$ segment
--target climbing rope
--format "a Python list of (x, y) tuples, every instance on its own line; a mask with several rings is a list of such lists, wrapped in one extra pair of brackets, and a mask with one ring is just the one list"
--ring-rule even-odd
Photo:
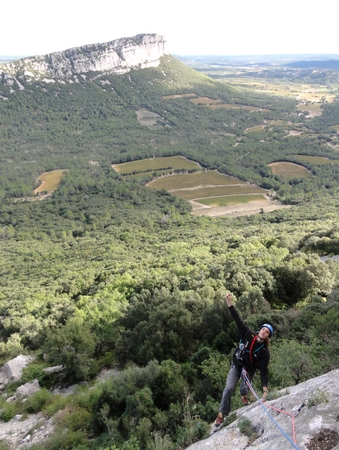
[[(259, 403), (269, 417), (276, 426), (296, 450), (300, 450), (296, 444), (295, 427), (295, 416), (299, 414), (302, 408), (306, 404), (302, 404), (298, 409), (298, 414), (294, 415), (295, 414), (282, 410), (280, 410), (270, 405), (265, 406), (256, 393), (251, 383), (246, 371), (243, 367), (242, 372), (242, 377), (250, 390), (254, 396), (259, 402)], [(291, 416), (292, 420), (292, 430), (293, 442), (292, 440), (279, 425), (275, 420), (270, 414), (267, 409), (268, 408), (273, 409), (281, 413)]]

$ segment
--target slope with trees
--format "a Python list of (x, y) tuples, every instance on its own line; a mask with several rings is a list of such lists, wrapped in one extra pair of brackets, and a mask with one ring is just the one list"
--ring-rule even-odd
[[(201, 76), (167, 56), (160, 69), (147, 69), (109, 78), (110, 84), (90, 84), (46, 86), (46, 93), (34, 86), (14, 94), (1, 104), (2, 192), (0, 223), (1, 286), (0, 301), (1, 363), (23, 352), (37, 357), (24, 373), (24, 382), (37, 378), (43, 389), (25, 403), (1, 401), (1, 420), (9, 420), (17, 413), (41, 412), (56, 419), (56, 431), (47, 443), (34, 446), (38, 449), (147, 449), (184, 447), (204, 437), (216, 412), (238, 332), (223, 302), (224, 293), (230, 290), (243, 317), (254, 330), (265, 321), (272, 323), (276, 331), (271, 343), (270, 387), (272, 392), (339, 367), (338, 346), (339, 267), (333, 259), (323, 261), (318, 257), (338, 252), (337, 181), (336, 166), (307, 166), (317, 176), (311, 180), (284, 180), (272, 175), (265, 165), (277, 159), (295, 161), (291, 155), (306, 154), (335, 157), (335, 152), (320, 139), (293, 137), (284, 139), (284, 126), (273, 125), (258, 133), (245, 134), (247, 126), (285, 117), (295, 121), (294, 102), (258, 96), (256, 103), (270, 104), (270, 109), (252, 113), (239, 110), (214, 110), (193, 104), (188, 98), (164, 99), (165, 94), (190, 92), (245, 104), (247, 96)], [(183, 154), (201, 164), (278, 191), (280, 198), (295, 204), (287, 210), (234, 219), (191, 216), (189, 204), (165, 191), (155, 192), (134, 179), (124, 178), (113, 171), (110, 164), (155, 155)], [(40, 202), (12, 199), (30, 193), (39, 172), (67, 166), (68, 170), (52, 197)], [(139, 124), (135, 111), (143, 107), (165, 117), (170, 127), (147, 128)], [(65, 398), (51, 393), (51, 388), (84, 382), (72, 396)], [(102, 368), (116, 368), (113, 378), (103, 383), (93, 383)], [(47, 376), (44, 367), (62, 364), (63, 372)], [(10, 395), (18, 385), (8, 385), (6, 394)], [(237, 395), (234, 408), (241, 404)]]

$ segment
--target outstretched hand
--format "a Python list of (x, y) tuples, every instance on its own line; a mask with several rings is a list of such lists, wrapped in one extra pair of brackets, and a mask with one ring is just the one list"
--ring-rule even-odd
[(229, 307), (233, 305), (231, 299), (231, 294), (229, 293), (227, 293), (225, 297), (225, 301), (226, 301), (228, 307)]

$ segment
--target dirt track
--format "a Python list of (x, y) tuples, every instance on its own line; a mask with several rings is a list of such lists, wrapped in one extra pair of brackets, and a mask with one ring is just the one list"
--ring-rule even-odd
[(228, 206), (220, 207), (209, 207), (193, 201), (190, 202), (193, 208), (192, 214), (199, 216), (206, 215), (213, 217), (222, 216), (234, 217), (245, 216), (255, 214), (262, 212), (270, 212), (279, 209), (285, 208), (289, 208), (291, 205), (284, 205), (277, 201), (257, 201), (244, 204), (240, 204)]

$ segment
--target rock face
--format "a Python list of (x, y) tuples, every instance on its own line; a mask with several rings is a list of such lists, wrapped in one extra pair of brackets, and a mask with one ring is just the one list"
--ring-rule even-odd
[(118, 39), (107, 43), (87, 45), (45, 55), (26, 58), (9, 63), (0, 65), (0, 81), (18, 89), (24, 89), (23, 82), (38, 80), (47, 82), (66, 81), (75, 76), (79, 75), (86, 78), (86, 74), (100, 72), (123, 74), (134, 68), (158, 67), (160, 58), (166, 53), (165, 49), (166, 43), (164, 37), (157, 34), (141, 34), (133, 37)]
[(5, 364), (1, 370), (1, 378), (4, 378), (5, 375), (4, 383), (2, 384), (7, 384), (13, 381), (19, 381), (21, 378), (23, 369), (31, 363), (33, 359), (31, 356), (20, 355), (15, 358), (9, 361)]
[(24, 397), (28, 397), (32, 395), (36, 392), (40, 390), (40, 386), (38, 380), (36, 379), (32, 381), (23, 385), (19, 386), (16, 391), (15, 394), (16, 399)]
[(14, 450), (26, 449), (35, 444), (41, 444), (54, 432), (53, 419), (48, 419), (42, 416), (42, 412), (38, 414), (33, 414), (26, 418), (19, 415), (14, 417), (13, 419), (6, 423), (0, 422), (0, 442), (7, 444), (9, 449), (16, 449)]
[[(339, 393), (337, 388), (338, 382), (339, 370), (335, 370), (326, 374), (279, 392), (280, 397), (275, 400), (268, 401), (264, 405), (270, 415), (279, 426), (275, 424), (258, 401), (236, 411), (238, 419), (206, 439), (189, 446), (186, 450), (242, 450), (250, 448), (264, 450), (286, 450), (295, 448), (301, 450), (306, 450), (318, 448), (324, 450), (339, 450), (339, 411), (338, 407)], [(318, 441), (320, 436), (329, 432), (333, 435), (338, 437), (338, 442), (329, 446), (324, 442), (318, 447), (314, 445), (314, 441)], [(253, 435), (251, 439), (240, 431), (242, 417), (249, 420), (253, 428)], [(290, 414), (294, 414), (295, 444), (293, 438), (292, 418)]]

